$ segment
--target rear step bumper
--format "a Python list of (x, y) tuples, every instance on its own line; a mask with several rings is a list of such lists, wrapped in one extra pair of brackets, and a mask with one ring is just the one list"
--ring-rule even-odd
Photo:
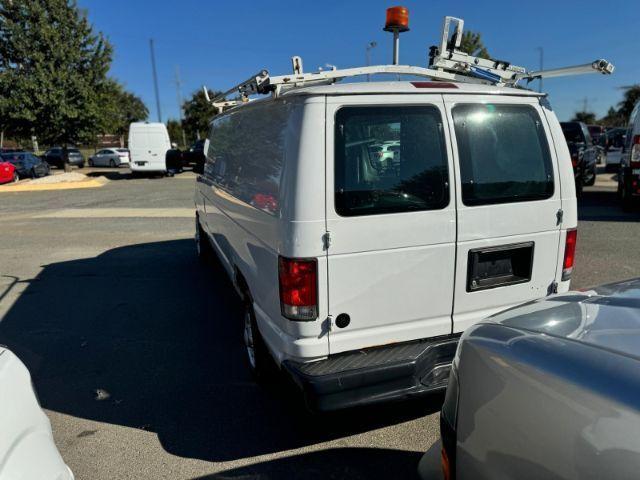
[(338, 354), (317, 362), (303, 363), (287, 360), (282, 364), (303, 391), (307, 405), (312, 411), (330, 411), (392, 400), (399, 400), (444, 390), (448, 381), (450, 366), (455, 353), (460, 334), (456, 334)]

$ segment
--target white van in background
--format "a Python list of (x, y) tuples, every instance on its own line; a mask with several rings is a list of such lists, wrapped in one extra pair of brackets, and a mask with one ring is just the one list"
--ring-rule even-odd
[(130, 167), (133, 172), (167, 172), (166, 156), (167, 152), (172, 148), (171, 143), (167, 129), (164, 123), (139, 122), (130, 123), (128, 144), (130, 152)]

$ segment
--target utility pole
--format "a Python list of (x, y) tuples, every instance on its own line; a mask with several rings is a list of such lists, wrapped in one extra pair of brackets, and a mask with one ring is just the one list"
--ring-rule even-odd
[[(544, 61), (544, 53), (543, 47), (536, 47), (539, 52), (539, 59), (540, 69), (538, 70), (542, 71), (544, 68), (543, 69)], [(542, 92), (543, 86), (543, 80), (541, 77), (539, 80), (539, 92)]]
[(157, 76), (156, 67), (154, 48), (154, 43), (153, 39), (150, 39), (150, 49), (152, 68), (154, 86), (157, 109), (158, 119), (159, 122), (162, 122), (162, 118), (160, 104)]
[(583, 100), (583, 112), (587, 112), (588, 110), (588, 98), (585, 96)]
[[(370, 66), (371, 62), (371, 50), (377, 46), (377, 42), (373, 41), (371, 41), (367, 44), (366, 49), (366, 66)], [(370, 77), (371, 77), (368, 73), (367, 77), (367, 81), (370, 82)]]
[(183, 103), (181, 91), (181, 85), (182, 85), (179, 72), (179, 68), (176, 64), (175, 71), (176, 79), (175, 79), (177, 94), (177, 98), (179, 110), (179, 115), (182, 134), (182, 140), (184, 149), (187, 146), (185, 133), (184, 128)]

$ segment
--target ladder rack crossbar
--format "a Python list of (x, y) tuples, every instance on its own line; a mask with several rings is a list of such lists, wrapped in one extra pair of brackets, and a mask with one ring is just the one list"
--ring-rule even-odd
[[(545, 78), (592, 73), (612, 74), (615, 66), (602, 58), (588, 64), (538, 71), (529, 71), (525, 68), (500, 60), (475, 57), (459, 50), (463, 32), (464, 20), (453, 17), (444, 17), (440, 46), (430, 47), (428, 68), (406, 65), (380, 65), (331, 70), (308, 73), (303, 73), (302, 60), (299, 56), (292, 57), (293, 73), (288, 75), (270, 76), (268, 70), (262, 70), (248, 79), (220, 94), (210, 101), (219, 111), (248, 102), (250, 95), (271, 93), (275, 97), (284, 91), (307, 86), (331, 84), (346, 78), (378, 74), (393, 74), (427, 78), (437, 81), (444, 81), (512, 87), (517, 87), (519, 81), (530, 81), (539, 78)], [(448, 33), (455, 24), (455, 30), (451, 37)], [(230, 95), (236, 95), (232, 100), (226, 100)], [(205, 95), (209, 101), (207, 90), (205, 88)]]

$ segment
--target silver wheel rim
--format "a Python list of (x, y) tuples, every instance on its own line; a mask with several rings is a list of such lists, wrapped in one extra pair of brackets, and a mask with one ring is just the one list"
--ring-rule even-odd
[(250, 365), (251, 365), (252, 369), (255, 369), (256, 365), (255, 353), (253, 331), (252, 330), (252, 324), (250, 312), (248, 310), (245, 312), (244, 323), (244, 340), (245, 344)]

